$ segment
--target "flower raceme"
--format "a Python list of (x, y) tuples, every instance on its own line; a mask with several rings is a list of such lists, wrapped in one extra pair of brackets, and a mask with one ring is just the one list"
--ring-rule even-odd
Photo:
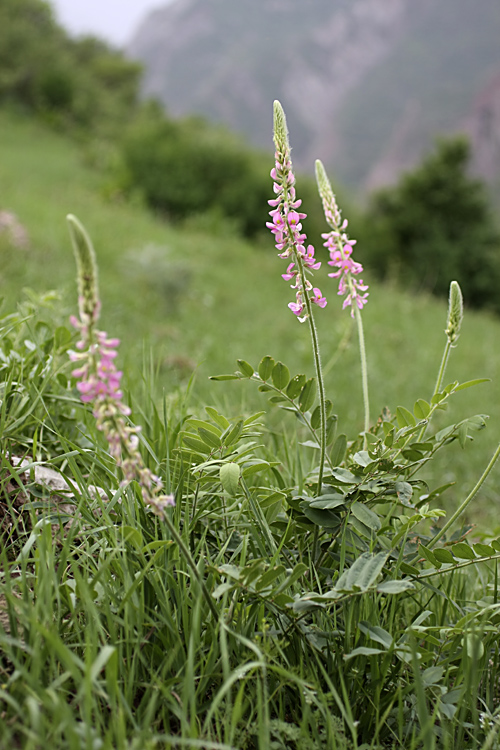
[(78, 220), (70, 215), (68, 221), (78, 268), (79, 298), (79, 318), (71, 315), (70, 322), (81, 334), (76, 346), (77, 351), (70, 352), (70, 359), (78, 365), (71, 373), (77, 380), (77, 386), (82, 402), (92, 405), (96, 425), (106, 438), (110, 453), (123, 473), (124, 484), (136, 480), (140, 486), (143, 499), (159, 517), (164, 518), (165, 508), (175, 504), (173, 496), (161, 494), (162, 481), (145, 466), (139, 450), (139, 437), (140, 427), (128, 424), (125, 419), (130, 413), (130, 408), (123, 403), (123, 394), (120, 388), (122, 372), (117, 370), (115, 363), (119, 339), (109, 338), (107, 333), (96, 328), (100, 310), (97, 282), (97, 270), (94, 251), (89, 237)]
[(287, 305), (301, 323), (308, 319), (311, 302), (323, 308), (327, 303), (320, 290), (314, 287), (305, 274), (317, 270), (322, 264), (315, 259), (313, 245), (306, 246), (307, 238), (302, 229), (302, 220), (306, 218), (306, 214), (297, 210), (301, 205), (301, 200), (296, 198), (295, 179), (292, 167), (285, 115), (280, 103), (276, 101), (274, 105), (274, 120), (275, 166), (271, 171), (271, 176), (274, 181), (273, 189), (277, 197), (268, 201), (274, 210), (269, 212), (273, 222), (267, 222), (267, 226), (275, 237), (276, 248), (279, 252), (279, 258), (292, 260), (283, 276), (284, 280), (293, 282), (290, 287), (296, 291), (296, 300)]
[(360, 311), (367, 302), (368, 295), (367, 291), (368, 287), (359, 276), (363, 271), (362, 265), (354, 261), (351, 257), (356, 240), (349, 239), (345, 231), (348, 224), (347, 220), (343, 220), (332, 189), (321, 160), (316, 160), (316, 177), (326, 219), (333, 230), (321, 235), (325, 240), (324, 245), (328, 248), (330, 255), (329, 265), (338, 269), (327, 275), (333, 278), (339, 278), (339, 285), (338, 294), (345, 297), (343, 304), (343, 309), (351, 306), (351, 316), (354, 317), (354, 304)]

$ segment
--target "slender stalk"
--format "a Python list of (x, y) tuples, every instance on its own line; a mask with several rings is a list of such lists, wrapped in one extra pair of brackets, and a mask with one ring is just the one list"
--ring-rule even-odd
[(433, 398), (440, 390), (450, 355), (452, 344), (450, 340), (447, 340), (444, 351), (442, 360), (433, 394)]
[[(448, 362), (452, 346), (452, 342), (448, 339), (447, 339), (442, 358), (441, 363), (436, 382), (432, 398), (439, 392), (441, 387)], [(425, 423), (418, 435), (417, 442), (422, 440), (429, 424), (429, 417), (426, 424)]]
[[(452, 281), (450, 285), (448, 313), (447, 318), (447, 325), (445, 332), (447, 339), (436, 383), (433, 394), (433, 399), (440, 391), (448, 362), (451, 350), (458, 340), (463, 320), (463, 299), (461, 290), (458, 282)], [(422, 440), (427, 428), (429, 419), (420, 432), (418, 437), (418, 441)]]
[[(312, 304), (306, 292), (304, 299), (308, 315), (308, 320), (311, 337), (314, 362), (317, 380), (320, 411), (320, 454), (318, 478), (317, 494), (321, 495), (325, 458), (326, 460), (326, 402), (324, 382), (319, 347), (319, 340), (312, 310)], [(305, 288), (305, 274), (303, 265), (300, 257), (296, 254), (298, 264)]]
[(364, 409), (364, 432), (365, 434), (363, 444), (365, 450), (367, 446), (367, 439), (366, 434), (369, 430), (370, 423), (369, 408), (368, 372), (367, 365), (364, 332), (361, 313), (358, 307), (354, 306), (356, 321), (358, 329), (359, 347), (360, 351), (361, 369), (363, 395)]
[(434, 546), (444, 535), (466, 509), (479, 490), (493, 468), (500, 455), (500, 444), (499, 444), (489, 463), (478, 481), (469, 494), (451, 517), (446, 523), (427, 545), (429, 549)]

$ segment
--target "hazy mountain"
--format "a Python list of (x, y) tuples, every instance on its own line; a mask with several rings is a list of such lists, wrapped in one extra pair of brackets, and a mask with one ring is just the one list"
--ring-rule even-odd
[(177, 0), (152, 12), (141, 25), (126, 52), (146, 64), (144, 94), (157, 96), (174, 116), (198, 113), (246, 134), (253, 143), (270, 148), (272, 131), (272, 100), (279, 98), (287, 112), (296, 165), (310, 169), (316, 156), (322, 158), (339, 177), (355, 185), (373, 186), (391, 180), (401, 168), (412, 165), (437, 134), (466, 127), (477, 131), (477, 103), (481, 90), (491, 90), (491, 82), (500, 72), (500, 0), (300, 0)]

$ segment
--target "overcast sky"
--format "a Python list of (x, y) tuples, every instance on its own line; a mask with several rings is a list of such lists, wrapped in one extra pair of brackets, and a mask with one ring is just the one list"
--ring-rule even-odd
[(138, 25), (151, 9), (165, 5), (173, 0), (48, 0), (54, 8), (57, 20), (62, 25), (72, 34), (76, 35), (87, 34), (94, 34), (117, 46), (122, 46), (128, 41)]

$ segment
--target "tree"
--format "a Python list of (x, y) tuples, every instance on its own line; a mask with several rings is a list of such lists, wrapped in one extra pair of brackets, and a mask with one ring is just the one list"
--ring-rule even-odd
[(367, 216), (368, 220), (363, 232), (369, 265), (382, 276), (397, 275), (401, 280), (440, 295), (447, 294), (450, 280), (457, 280), (461, 285), (466, 303), (478, 307), (490, 307), (500, 312), (500, 236), (493, 219), (484, 185), (478, 180), (471, 178), (467, 172), (470, 150), (467, 140), (461, 137), (438, 141), (435, 152), (426, 158), (419, 167), (403, 176), (396, 186), (382, 190), (372, 197)]

